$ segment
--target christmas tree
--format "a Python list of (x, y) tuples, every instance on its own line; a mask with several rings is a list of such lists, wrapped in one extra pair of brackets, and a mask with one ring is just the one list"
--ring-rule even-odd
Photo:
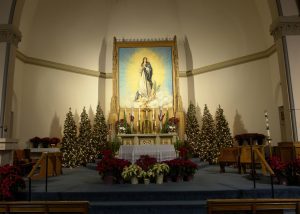
[(94, 153), (94, 157), (96, 157), (97, 153), (105, 147), (107, 142), (108, 129), (106, 123), (105, 119), (104, 114), (99, 104), (98, 105), (96, 110), (96, 114), (94, 119), (94, 123), (92, 135), (92, 144), (93, 148), (97, 148), (93, 151)]
[(216, 127), (216, 142), (218, 146), (219, 150), (220, 150), (223, 148), (232, 147), (233, 143), (232, 138), (229, 127), (228, 123), (224, 115), (224, 113), (223, 109), (222, 109), (219, 104), (218, 110), (217, 108), (215, 119)]
[(91, 139), (92, 130), (90, 121), (88, 117), (88, 115), (84, 107), (82, 112), (80, 116), (80, 124), (79, 129), (78, 142), (80, 146), (79, 155), (79, 164), (85, 165), (89, 162), (92, 162), (94, 157), (93, 154), (95, 154), (95, 151), (93, 151), (97, 148), (93, 148), (92, 143), (92, 137)]
[(202, 123), (202, 127), (201, 131), (199, 155), (201, 160), (207, 161), (210, 163), (216, 163), (219, 153), (218, 145), (216, 143), (215, 127), (214, 123), (213, 118), (208, 109), (207, 105), (205, 105), (203, 114)]
[(186, 128), (185, 130), (187, 138), (187, 143), (189, 144), (193, 151), (194, 155), (199, 154), (199, 146), (200, 130), (198, 121), (196, 117), (196, 111), (195, 107), (191, 102), (188, 108), (186, 119)]
[(62, 142), (62, 149), (61, 147), (62, 155), (62, 162), (64, 167), (76, 167), (77, 165), (77, 161), (78, 151), (76, 147), (77, 145), (77, 129), (72, 112), (71, 113), (71, 108), (69, 108), (69, 112), (66, 114), (66, 118), (64, 124), (64, 128)]

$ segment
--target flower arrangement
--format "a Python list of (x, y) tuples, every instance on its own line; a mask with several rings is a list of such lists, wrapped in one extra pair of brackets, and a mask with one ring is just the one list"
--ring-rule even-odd
[(115, 126), (115, 130), (116, 128), (117, 133), (122, 134), (130, 133), (130, 127), (126, 120), (122, 119), (118, 120), (120, 121), (116, 121)]
[(171, 117), (170, 119), (169, 117), (168, 126), (168, 132), (176, 132), (178, 124), (179, 124), (179, 119), (175, 117)]
[(271, 156), (269, 159), (269, 164), (272, 169), (274, 172), (276, 176), (280, 176), (284, 175), (284, 174), (287, 164), (282, 162), (280, 158), (281, 157), (275, 156)]
[(25, 183), (24, 179), (20, 176), (21, 173), (19, 168), (15, 166), (7, 165), (0, 167), (0, 199), (14, 199), (14, 194), (20, 190), (18, 189), (25, 189)]
[(169, 167), (166, 163), (157, 163), (153, 165), (151, 169), (154, 174), (154, 175), (158, 176), (156, 175), (161, 175), (161, 174), (165, 175), (169, 173), (170, 168)]
[(147, 170), (149, 171), (144, 171), (144, 170), (141, 172), (140, 177), (144, 178), (145, 179), (151, 179), (155, 177), (155, 174), (152, 169)]
[(32, 144), (33, 148), (38, 148), (40, 144), (41, 144), (43, 148), (48, 148), (49, 145), (54, 146), (56, 146), (59, 142), (60, 144), (60, 139), (56, 137), (51, 138), (47, 137), (41, 138), (36, 136), (36, 137), (30, 139), (30, 141)]
[(137, 165), (141, 167), (144, 171), (148, 171), (156, 162), (157, 164), (157, 159), (153, 157), (151, 157), (148, 155), (141, 155), (139, 159), (136, 162)]
[(136, 164), (131, 164), (131, 165), (124, 167), (122, 174), (122, 178), (123, 176), (124, 180), (128, 180), (132, 178), (132, 177), (136, 177), (138, 178), (142, 176), (143, 175), (142, 172), (143, 171), (141, 167)]
[(122, 159), (115, 158), (111, 156), (105, 156), (98, 162), (97, 166), (97, 170), (103, 179), (107, 176), (111, 176), (115, 178), (113, 179), (118, 182), (120, 182), (121, 181), (123, 169), (131, 164), (129, 161)]
[(56, 147), (59, 142), (60, 144), (60, 139), (56, 137), (52, 137), (54, 138), (50, 138), (49, 142), (52, 147)]
[(37, 137), (34, 137), (30, 139), (30, 141), (32, 144), (33, 148), (37, 148), (40, 142), (41, 142), (41, 138)]

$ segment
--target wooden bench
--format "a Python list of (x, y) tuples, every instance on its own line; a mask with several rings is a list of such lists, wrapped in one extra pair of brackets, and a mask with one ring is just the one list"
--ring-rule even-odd
[(65, 213), (84, 214), (88, 214), (89, 208), (89, 202), (87, 201), (17, 201), (13, 202), (0, 202), (0, 213), (41, 213), (45, 214), (56, 213)]
[(208, 214), (246, 214), (255, 214), (253, 213), (260, 214), (283, 214), (287, 212), (291, 213), (300, 214), (300, 199), (208, 199), (207, 202), (207, 208)]

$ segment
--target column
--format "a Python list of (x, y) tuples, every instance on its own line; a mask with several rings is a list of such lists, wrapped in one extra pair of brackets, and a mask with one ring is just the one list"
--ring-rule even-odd
[(1, 0), (0, 3), (0, 166), (8, 163), (12, 163), (12, 153), (16, 146), (17, 140), (11, 139), (12, 135), (12, 128), (13, 114), (11, 110), (12, 103), (14, 70), (16, 51), (18, 42), (20, 42), (21, 38), (21, 34), (15, 25), (18, 21), (21, 9), (24, 1), (8, 0)]
[[(277, 0), (275, 6), (271, 4), (273, 22), (270, 29), (275, 41), (280, 69), (281, 84), (283, 97), (284, 113), (285, 125), (286, 139), (281, 139), (284, 141), (298, 141), (300, 132), (300, 65), (299, 61), (300, 57), (300, 28), (299, 5), (297, 4), (297, 0)], [(271, 2), (275, 4), (275, 1)]]

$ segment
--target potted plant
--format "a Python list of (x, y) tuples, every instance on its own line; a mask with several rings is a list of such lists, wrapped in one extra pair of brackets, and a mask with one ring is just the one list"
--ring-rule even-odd
[(184, 170), (185, 160), (180, 158), (177, 158), (172, 160), (166, 161), (164, 162), (170, 167), (169, 174), (168, 174), (174, 182), (182, 181), (183, 179), (184, 174)]
[(35, 138), (31, 138), (30, 141), (32, 143), (32, 147), (34, 148), (38, 148), (40, 141), (41, 143), (41, 138), (37, 137), (33, 137)]
[(163, 179), (164, 175), (166, 175), (169, 171), (169, 166), (165, 163), (156, 163), (156, 165), (155, 163), (151, 169), (154, 174), (156, 178), (156, 182), (157, 184), (161, 184), (163, 183)]
[(60, 143), (60, 139), (56, 137), (52, 137), (54, 138), (50, 138), (49, 143), (50, 141), (50, 146), (53, 148), (57, 146), (58, 143)]
[(148, 155), (141, 155), (139, 159), (136, 162), (136, 164), (140, 166), (144, 171), (148, 171), (156, 162), (157, 164), (157, 159), (153, 157), (151, 157)]
[(9, 165), (8, 164), (1, 167), (0, 168), (0, 199), (5, 200), (11, 200), (15, 199), (15, 194), (21, 189), (25, 189), (25, 182), (21, 175), (20, 169), (18, 167)]
[(48, 148), (48, 147), (50, 143), (50, 138), (49, 137), (45, 137), (41, 139), (42, 147), (44, 148)]
[(130, 165), (130, 162), (126, 160), (122, 159), (115, 158), (111, 156), (105, 156), (98, 162), (97, 166), (97, 170), (99, 173), (104, 182), (104, 183), (109, 184), (116, 183), (120, 183), (122, 179), (122, 174), (123, 170), (125, 167)]
[(151, 179), (155, 177), (155, 176), (154, 172), (150, 169), (148, 171), (144, 171), (144, 169), (141, 173), (141, 177), (143, 178), (144, 182), (144, 184), (149, 184)]
[(183, 178), (184, 181), (189, 181), (193, 179), (193, 177), (197, 170), (197, 164), (196, 164), (190, 160), (184, 160)]
[(268, 161), (270, 166), (274, 172), (275, 175), (278, 181), (278, 183), (283, 184), (287, 184), (286, 172), (287, 164), (282, 162), (280, 158), (281, 157), (275, 156), (271, 156)]
[(128, 166), (127, 166), (123, 169), (122, 176), (125, 179), (123, 180), (128, 180), (130, 179), (132, 184), (138, 184), (138, 178), (142, 176), (142, 168), (136, 164), (132, 164)]

